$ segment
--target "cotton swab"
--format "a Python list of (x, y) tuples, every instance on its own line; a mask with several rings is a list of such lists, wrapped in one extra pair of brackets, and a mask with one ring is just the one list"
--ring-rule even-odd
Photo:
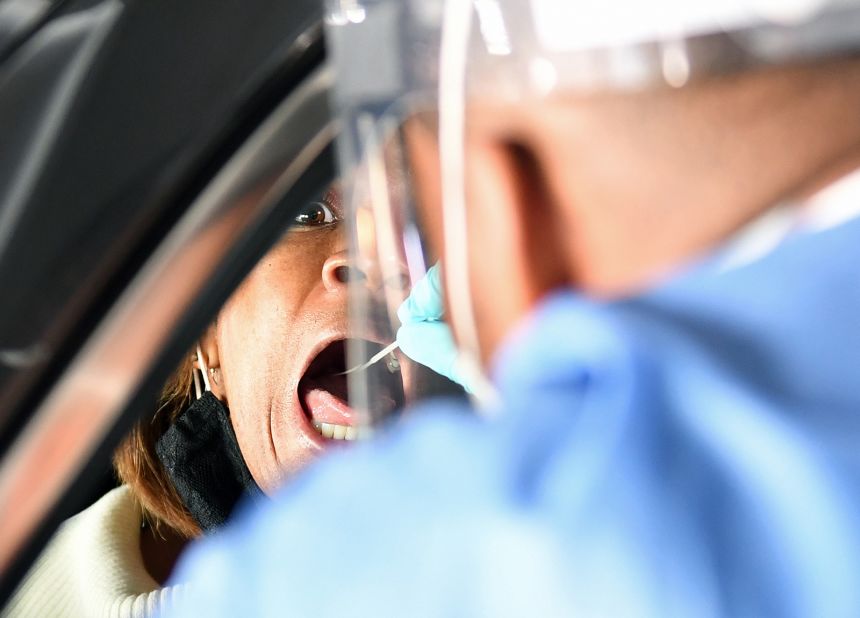
[(368, 368), (381, 360), (398, 348), (399, 344), (395, 341), (381, 350), (381, 351), (372, 356), (368, 361), (343, 372), (334, 375), (345, 375), (364, 370)]

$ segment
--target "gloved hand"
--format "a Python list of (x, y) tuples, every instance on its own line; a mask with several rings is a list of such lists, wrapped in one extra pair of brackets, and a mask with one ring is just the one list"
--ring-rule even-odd
[(398, 309), (397, 315), (401, 323), (397, 333), (397, 342), (400, 348), (408, 357), (459, 384), (469, 392), (473, 392), (458, 361), (459, 355), (450, 327), (444, 320), (444, 308), (438, 262), (429, 269), (425, 276), (414, 286), (410, 295)]

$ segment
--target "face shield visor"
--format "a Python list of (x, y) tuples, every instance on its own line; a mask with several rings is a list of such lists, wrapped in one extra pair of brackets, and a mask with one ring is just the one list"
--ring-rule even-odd
[[(604, 92), (634, 93), (658, 89), (678, 89), (711, 76), (853, 54), (860, 48), (860, 4), (855, 0), (741, 0), (719, 3), (661, 2), (558, 0), (328, 0), (327, 36), (337, 72), (334, 105), (341, 121), (339, 152), (346, 217), (351, 223), (352, 256), (372, 275), (352, 285), (350, 315), (354, 329), (371, 323), (394, 342), (406, 319), (452, 323), (457, 348), (442, 355), (432, 348), (443, 348), (442, 335), (421, 342), (433, 362), (466, 386), (479, 402), (492, 403), (494, 391), (479, 369), (481, 354), (468, 265), (470, 256), (465, 173), (468, 158), (465, 130), (486, 109), (504, 117), (504, 110)], [(427, 273), (437, 263), (442, 264), (446, 295), (436, 294), (430, 311), (404, 311), (404, 301), (411, 296), (425, 302)], [(350, 374), (350, 396), (373, 412), (373, 393), (381, 387), (372, 373), (359, 370)], [(415, 386), (403, 372), (406, 403), (431, 392)], [(372, 357), (371, 350), (354, 349), (348, 360), (354, 368)], [(396, 354), (402, 368), (411, 351)]]
[[(343, 124), (339, 152), (343, 165), (340, 184), (344, 213), (344, 227), (350, 241), (351, 274), (348, 278), (348, 307), (350, 336), (346, 345), (348, 400), (361, 426), (376, 427), (406, 406), (433, 396), (463, 396), (463, 381), (457, 379), (459, 354), (443, 321), (444, 312), (438, 263), (441, 257), (428, 241), (415, 198), (413, 178), (409, 166), (407, 139), (393, 109), (377, 109), (372, 105), (356, 109), (351, 122)], [(415, 334), (434, 361), (416, 362), (409, 354)], [(414, 321), (415, 332), (402, 329), (405, 323)], [(416, 100), (414, 111), (422, 105)]]

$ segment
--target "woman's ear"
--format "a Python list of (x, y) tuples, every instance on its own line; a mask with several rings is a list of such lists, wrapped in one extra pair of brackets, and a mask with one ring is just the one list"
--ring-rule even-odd
[(209, 383), (211, 391), (217, 398), (226, 404), (227, 403), (226, 392), (224, 385), (223, 373), (221, 369), (220, 354), (216, 327), (213, 323), (205, 332), (199, 342), (199, 350), (203, 358), (198, 360), (195, 364), (195, 368), (202, 372), (206, 371), (206, 377)]

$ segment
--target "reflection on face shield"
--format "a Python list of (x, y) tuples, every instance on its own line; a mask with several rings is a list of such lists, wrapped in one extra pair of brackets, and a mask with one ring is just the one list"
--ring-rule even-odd
[(403, 403), (408, 404), (433, 394), (455, 394), (462, 391), (445, 377), (411, 360), (395, 349), (398, 330), (402, 326), (397, 312), (436, 260), (424, 238), (413, 197), (404, 142), (395, 127), (389, 132), (374, 139), (374, 151), (351, 170), (344, 185), (345, 202), (351, 228), (352, 258), (367, 276), (350, 284), (350, 325), (354, 329), (370, 328), (382, 338), (392, 342), (390, 351), (384, 352), (357, 341), (348, 349), (350, 401), (365, 413), (369, 424), (376, 424), (390, 414), (391, 387), (386, 368), (399, 367), (403, 380)]

